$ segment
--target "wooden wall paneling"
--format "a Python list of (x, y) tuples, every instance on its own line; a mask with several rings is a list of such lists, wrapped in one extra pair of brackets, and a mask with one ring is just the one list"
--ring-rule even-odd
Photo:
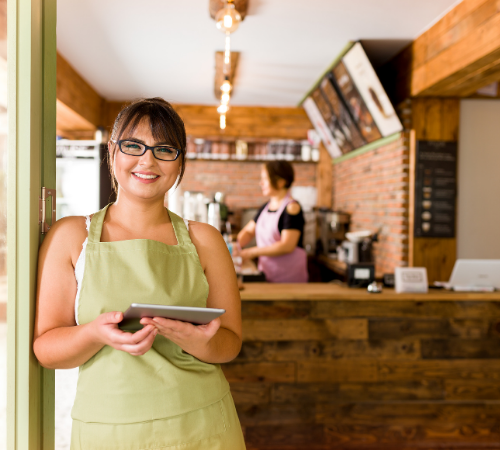
[[(223, 83), (225, 78), (223, 70), (224, 68), (224, 57), (225, 53), (221, 51), (215, 52), (215, 66), (214, 89), (214, 95), (217, 100), (220, 101), (221, 95), (221, 90), (220, 88)], [(231, 95), (234, 90), (234, 81), (236, 69), (237, 68), (240, 55), (240, 52), (231, 52), (230, 61), (230, 71), (229, 80), (233, 88)]]
[[(288, 403), (292, 402), (303, 403), (333, 403), (359, 401), (362, 397), (363, 401), (382, 401), (423, 400), (444, 400), (444, 383), (438, 380), (425, 381), (413, 380), (414, 381), (391, 382), (374, 382), (356, 383), (352, 382), (338, 383), (328, 383), (274, 384), (272, 390), (272, 401), (278, 403)], [(449, 389), (457, 390), (459, 389), (450, 384)], [(495, 390), (500, 393), (500, 387)]]
[(416, 136), (415, 129), (411, 129), (409, 135), (408, 143), (409, 147), (409, 196), (408, 219), (408, 266), (413, 268), (415, 256), (415, 239), (413, 230), (415, 225), (415, 192), (416, 170)]
[(447, 319), (451, 317), (458, 319), (482, 319), (486, 317), (500, 317), (500, 303), (488, 301), (480, 301), (462, 302), (434, 300), (430, 301), (422, 301), (418, 300), (410, 301), (402, 301), (395, 299), (390, 301), (382, 300), (365, 301), (359, 302), (345, 300), (313, 302), (310, 317), (316, 319), (325, 319), (333, 317), (339, 318), (348, 317), (366, 317), (375, 318), (386, 317), (408, 318)]
[(378, 381), (378, 372), (376, 360), (361, 359), (359, 360), (342, 360), (342, 362), (322, 361), (307, 361), (305, 360), (297, 362), (297, 381), (300, 383), (316, 383), (369, 382)]
[(225, 376), (229, 382), (293, 382), (296, 378), (296, 368), (294, 362), (257, 362), (243, 363), (236, 362), (222, 366)]
[[(101, 125), (101, 112), (104, 101), (101, 97), (76, 71), (65, 59), (59, 52), (57, 55), (57, 100), (78, 115), (88, 124), (95, 128)], [(63, 130), (63, 125), (58, 123), (57, 127)], [(77, 122), (74, 126), (78, 126)], [(72, 128), (73, 130), (79, 128)]]
[(243, 362), (258, 361), (287, 361), (299, 359), (331, 361), (338, 359), (375, 358), (380, 359), (417, 359), (421, 357), (420, 340), (413, 338), (403, 338), (401, 339), (339, 340), (334, 339), (314, 340), (262, 341), (244, 341), (238, 359)]
[[(253, 337), (251, 341), (245, 340), (240, 354), (234, 362), (222, 365), (229, 380), (248, 448), (273, 450), (296, 449), (351, 449), (390, 450), (499, 448), (500, 390), (496, 387), (500, 371), (499, 335), (500, 301), (467, 301), (464, 293), (459, 301), (425, 301), (418, 295), (406, 300), (363, 300), (273, 301), (243, 300), (243, 308), (255, 319), (243, 322), (244, 335)], [(343, 318), (363, 320), (369, 324), (366, 338), (361, 340), (339, 340), (335, 338), (311, 340), (302, 340), (306, 334), (320, 323), (335, 322)], [(257, 322), (261, 324), (267, 320), (270, 324), (256, 328), (268, 329), (275, 328), (296, 329), (295, 335), (287, 332), (287, 341), (282, 341), (278, 331), (274, 333), (275, 340), (267, 340), (272, 336), (253, 331)], [(304, 443), (307, 428), (313, 443)], [(270, 318), (265, 317), (265, 307), (269, 307)]]
[[(212, 19), (215, 19), (217, 12), (225, 6), (225, 0), (209, 0), (209, 12)], [(240, 14), (243, 21), (247, 14), (248, 4), (248, 0), (234, 0), (235, 8)]]
[(317, 206), (321, 207), (332, 208), (333, 202), (333, 196), (332, 192), (333, 182), (333, 169), (331, 156), (321, 142), (320, 147), (320, 158), (317, 167)]
[[(422, 140), (439, 140), (456, 142), (458, 138), (459, 116), (460, 105), (459, 99), (443, 98), (414, 98), (411, 105), (412, 111), (412, 127), (414, 131), (415, 141)], [(456, 258), (456, 238), (430, 238), (414, 237), (413, 226), (411, 226), (409, 236), (409, 246), (410, 256), (409, 265), (415, 267), (427, 267), (429, 283), (436, 281), (447, 281), (451, 274)], [(415, 207), (414, 200), (415, 181), (414, 176), (415, 168), (412, 169), (410, 179), (410, 221), (412, 221)], [(415, 165), (416, 144), (410, 140), (410, 164)]]
[(311, 340), (317, 339), (320, 340), (333, 338), (343, 340), (347, 339), (354, 340), (367, 339), (368, 327), (368, 322), (364, 319), (352, 319), (305, 320), (301, 319), (273, 320), (274, 319), (263, 320), (253, 320), (243, 319), (244, 323), (244, 328), (243, 341), (255, 340), (266, 341), (287, 341), (292, 339)]

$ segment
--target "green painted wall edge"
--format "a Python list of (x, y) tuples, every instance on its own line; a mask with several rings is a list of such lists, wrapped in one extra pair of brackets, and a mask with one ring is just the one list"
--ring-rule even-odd
[(398, 132), (383, 138), (377, 140), (339, 157), (332, 160), (332, 164), (337, 164), (358, 156), (388, 144), (397, 140), (402, 136), (402, 132)]
[(312, 87), (305, 95), (298, 104), (298, 107), (300, 107), (310, 94), (314, 91), (321, 81), (326, 74), (333, 69), (333, 68), (341, 59), (353, 46), (357, 42), (350, 41), (342, 50), (339, 54), (323, 73), (321, 75), (318, 79), (313, 85)]
[(55, 187), (55, 153), (56, 59), (56, 0), (9, 0), (7, 4), (8, 14), (8, 74), (9, 122), (8, 145), (9, 162), (8, 175), (7, 250), (8, 301), (7, 310), (8, 331), (7, 344), (7, 376), (9, 389), (7, 395), (7, 450), (52, 450), (54, 446), (54, 374), (39, 365), (32, 348), (34, 323), (38, 251), (41, 240), (38, 219), (40, 186)]

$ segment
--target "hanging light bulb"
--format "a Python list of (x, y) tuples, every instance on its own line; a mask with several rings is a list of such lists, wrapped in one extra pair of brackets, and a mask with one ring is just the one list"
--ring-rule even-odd
[(229, 77), (226, 77), (223, 83), (220, 88), (223, 93), (228, 93), (231, 91), (232, 87), (230, 82), (228, 78)]
[(226, 127), (226, 116), (225, 114), (221, 114), (220, 117), (220, 129), (224, 130)]
[(240, 13), (236, 10), (232, 0), (227, 0), (226, 5), (221, 9), (217, 13), (215, 17), (216, 27), (223, 32), (227, 34), (230, 34), (237, 30), (242, 19)]
[(226, 114), (228, 111), (230, 106), (221, 104), (217, 109), (217, 112), (220, 114)]
[(221, 104), (224, 105), (228, 105), (230, 98), (230, 97), (229, 93), (223, 93), (221, 97)]
[(229, 77), (225, 77), (224, 79), (224, 83), (221, 84), (220, 90), (223, 92), (231, 92), (231, 90), (233, 87), (231, 86), (231, 82), (229, 81)]

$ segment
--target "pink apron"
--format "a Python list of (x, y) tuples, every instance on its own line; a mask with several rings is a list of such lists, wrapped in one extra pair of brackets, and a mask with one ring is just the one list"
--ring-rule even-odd
[[(307, 260), (307, 255), (304, 249), (297, 246), (291, 253), (279, 256), (272, 257), (268, 256), (260, 256), (258, 266), (259, 270), (265, 274), (267, 281), (279, 283), (304, 283), (308, 281)], [(264, 247), (269, 246), (281, 240), (281, 235), (278, 226), (279, 218), (288, 204), (294, 200), (288, 194), (284, 199), (279, 209), (275, 212), (268, 212), (269, 205), (266, 205), (257, 219), (256, 228), (256, 241), (258, 247)]]

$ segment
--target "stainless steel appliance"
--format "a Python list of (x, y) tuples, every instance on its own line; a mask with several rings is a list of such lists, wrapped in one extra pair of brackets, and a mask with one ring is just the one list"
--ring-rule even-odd
[(317, 211), (319, 238), (317, 244), (317, 253), (320, 254), (329, 255), (336, 252), (338, 247), (345, 239), (345, 234), (349, 231), (350, 215), (347, 213), (339, 211), (335, 211), (325, 208), (319, 208)]

